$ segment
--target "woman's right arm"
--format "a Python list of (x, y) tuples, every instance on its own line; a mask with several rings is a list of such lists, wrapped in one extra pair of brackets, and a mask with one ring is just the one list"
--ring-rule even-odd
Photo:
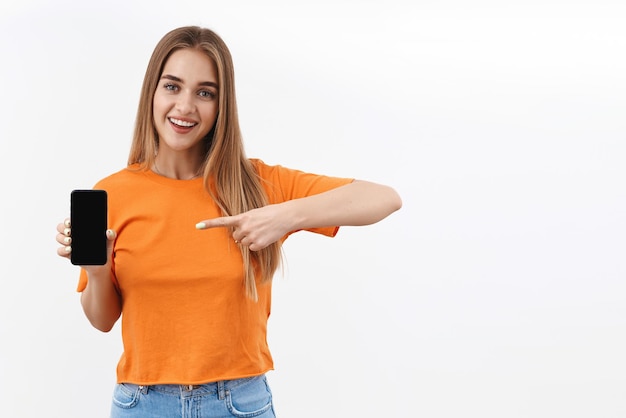
[[(108, 255), (106, 264), (102, 266), (80, 266), (86, 271), (88, 278), (87, 287), (81, 292), (81, 303), (85, 314), (92, 325), (100, 331), (107, 332), (111, 330), (121, 314), (121, 298), (111, 279), (111, 262), (113, 247), (116, 235), (114, 231), (108, 229), (107, 234), (107, 251)], [(59, 256), (69, 259), (71, 252), (71, 226), (68, 219), (57, 226), (57, 242), (62, 245), (57, 251)]]

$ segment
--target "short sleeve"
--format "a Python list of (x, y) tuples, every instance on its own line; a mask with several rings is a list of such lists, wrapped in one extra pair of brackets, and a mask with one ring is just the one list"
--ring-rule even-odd
[[(325, 192), (350, 183), (355, 179), (340, 177), (335, 177), (311, 173), (306, 172), (277, 165), (270, 166), (259, 160), (253, 159), (252, 161), (262, 181), (262, 184), (267, 194), (270, 203), (273, 204), (306, 197)], [(325, 227), (307, 229), (308, 231), (332, 237), (336, 235), (340, 226), (327, 226)]]

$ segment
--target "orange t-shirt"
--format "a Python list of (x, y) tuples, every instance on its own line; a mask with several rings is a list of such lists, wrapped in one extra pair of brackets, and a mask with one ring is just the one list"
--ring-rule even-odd
[[(159, 384), (197, 384), (259, 375), (273, 369), (273, 362), (267, 343), (266, 334), (271, 302), (271, 283), (261, 284), (257, 279), (258, 301), (254, 302), (246, 296), (243, 281), (242, 257), (227, 228), (196, 230), (195, 224), (204, 219), (223, 216), (204, 188), (202, 178), (187, 180), (170, 179), (132, 165), (98, 182), (94, 187), (108, 192), (109, 227), (117, 232), (114, 248), (113, 278), (122, 298), (122, 338), (124, 350), (117, 368), (117, 381), (144, 385)], [(349, 183), (352, 179), (323, 176), (275, 166), (269, 166), (258, 160), (253, 160), (271, 204), (317, 194)], [(339, 227), (312, 228), (310, 231), (334, 237)], [(77, 291), (83, 291), (88, 283), (86, 274), (82, 269)]]

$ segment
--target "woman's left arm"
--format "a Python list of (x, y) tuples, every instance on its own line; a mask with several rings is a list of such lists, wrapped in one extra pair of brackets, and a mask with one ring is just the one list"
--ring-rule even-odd
[(237, 215), (204, 220), (196, 225), (199, 230), (216, 227), (230, 227), (235, 241), (247, 246), (255, 252), (280, 239), (290, 232), (297, 230), (331, 226), (360, 226), (376, 223), (401, 208), (402, 202), (397, 192), (391, 187), (362, 180), (356, 180), (348, 184), (319, 194), (262, 207)]
[(292, 200), (284, 203), (287, 215), (291, 217), (294, 226), (292, 230), (331, 226), (360, 226), (376, 223), (401, 208), (402, 202), (397, 192), (391, 187), (371, 182), (360, 180), (356, 180), (348, 184), (316, 195), (300, 199)]

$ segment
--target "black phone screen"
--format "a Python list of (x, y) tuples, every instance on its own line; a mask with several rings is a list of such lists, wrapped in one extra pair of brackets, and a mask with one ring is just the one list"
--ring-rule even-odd
[(71, 208), (70, 212), (72, 247), (70, 258), (73, 265), (102, 265), (106, 264), (107, 258), (106, 243), (107, 215), (107, 195), (105, 190), (73, 190), (71, 193)]

